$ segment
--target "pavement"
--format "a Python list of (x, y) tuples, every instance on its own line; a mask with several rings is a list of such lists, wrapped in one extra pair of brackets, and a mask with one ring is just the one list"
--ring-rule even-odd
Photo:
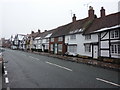
[(0, 61), (0, 90), (2, 89), (2, 63)]
[(45, 56), (32, 53), (25, 52), (16, 50), (12, 50), (6, 49), (4, 53), (4, 60), (9, 62), (5, 64), (7, 72), (8, 72), (7, 76), (9, 81), (10, 82), (6, 84), (11, 88), (119, 88), (120, 86), (119, 79), (118, 75), (120, 75), (120, 72), (115, 71), (113, 70), (105, 69), (97, 67), (93, 67), (92, 65), (88, 65), (79, 63), (70, 62), (63, 59), (61, 59)]
[(86, 64), (99, 67), (109, 69), (120, 71), (120, 64), (115, 64), (101, 61), (93, 59), (82, 58), (74, 57), (67, 56), (59, 55), (52, 54), (44, 52), (32, 52), (28, 51), (28, 52), (38, 54), (40, 55), (44, 55), (50, 57), (58, 58), (62, 60), (65, 60), (74, 62)]

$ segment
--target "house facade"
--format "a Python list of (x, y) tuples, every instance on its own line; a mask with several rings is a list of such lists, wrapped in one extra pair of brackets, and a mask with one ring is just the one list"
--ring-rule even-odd
[(50, 52), (49, 50), (50, 53), (64, 55), (66, 53), (67, 49), (67, 45), (65, 43), (65, 36), (61, 36), (57, 37), (52, 37), (50, 40), (50, 48), (49, 46), (50, 50), (49, 48)]
[(28, 44), (29, 42), (28, 46), (28, 50), (32, 51), (32, 50), (36, 48), (36, 45), (34, 43), (35, 40), (34, 40), (37, 36), (38, 35), (41, 33), (39, 29), (38, 32), (36, 32), (32, 31), (31, 34), (29, 34), (27, 42)]
[(49, 44), (51, 35), (56, 31), (54, 30), (48, 30), (50, 31), (45, 30), (41, 38), (42, 38), (42, 51), (45, 52), (49, 52)]
[[(92, 23), (93, 21), (96, 17), (94, 13), (93, 7), (90, 6), (89, 9), (88, 13), (88, 17), (87, 17), (83, 19), (77, 20), (77, 22), (74, 18), (74, 15), (73, 18), (75, 22), (73, 22), (73, 24), (71, 28), (69, 28), (69, 31), (67, 35), (65, 35), (65, 42), (67, 45), (67, 54), (66, 52), (67, 55), (78, 56), (76, 55), (83, 56), (91, 56), (91, 50), (90, 48), (88, 52), (88, 46), (89, 48), (88, 43), (88, 41), (91, 42), (89, 39), (88, 37), (88, 39), (86, 38), (85, 37), (83, 34), (86, 30)], [(85, 41), (87, 41), (86, 45), (85, 43), (84, 45)]]
[[(51, 36), (50, 46), (50, 50), (51, 52), (56, 54), (60, 54), (59, 50), (60, 52), (61, 51), (61, 54), (65, 55), (63, 54), (71, 55), (75, 56), (79, 54), (83, 54), (84, 49), (83, 51), (82, 49), (83, 45), (84, 38), (83, 40), (84, 36), (82, 34), (83, 31), (90, 26), (90, 25), (96, 16), (95, 16), (93, 8), (90, 5), (90, 8), (88, 12), (88, 17), (85, 18), (80, 20), (76, 20), (76, 18), (75, 13), (72, 18), (72, 22), (66, 25), (64, 25), (60, 27), (56, 28), (56, 32)], [(60, 47), (62, 49), (60, 50), (59, 49)]]
[(103, 57), (118, 58), (120, 58), (120, 24), (119, 26), (115, 26), (114, 28), (114, 25), (112, 29), (107, 29), (109, 30), (105, 31), (100, 32), (100, 42), (99, 40), (100, 48), (100, 56)]
[(11, 48), (14, 49), (23, 49), (23, 44), (22, 39), (23, 39), (25, 35), (21, 34), (16, 34), (18, 35), (12, 35), (10, 39), (11, 44)]
[[(86, 49), (88, 49), (90, 57), (97, 59), (102, 57), (103, 58), (120, 58), (120, 43), (119, 45), (120, 41), (120, 22), (118, 21), (118, 17), (120, 17), (120, 12), (111, 14), (109, 15), (105, 15), (105, 10), (102, 6), (100, 12), (101, 16), (100, 18), (96, 18), (89, 28), (88, 28), (84, 34), (85, 38), (89, 38), (89, 41), (88, 39), (84, 41), (84, 46), (85, 44)], [(84, 55), (88, 56), (87, 53)]]

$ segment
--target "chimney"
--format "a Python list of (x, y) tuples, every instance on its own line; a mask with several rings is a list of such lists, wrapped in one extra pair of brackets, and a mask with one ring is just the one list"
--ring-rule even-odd
[(31, 31), (31, 34), (35, 33), (33, 32), (35, 31)]
[(41, 33), (41, 32), (38, 28), (38, 32)]
[(47, 32), (47, 30), (43, 31), (46, 32)]
[(102, 6), (100, 11), (101, 17), (105, 17), (105, 10)]
[(94, 19), (94, 11), (92, 6), (89, 6), (89, 9), (88, 14), (89, 18)]
[(75, 22), (76, 22), (76, 18), (75, 14), (73, 14), (72, 21)]

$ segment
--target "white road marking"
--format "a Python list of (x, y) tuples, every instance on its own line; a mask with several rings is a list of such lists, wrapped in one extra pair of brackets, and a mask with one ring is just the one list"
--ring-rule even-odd
[(30, 56), (28, 57), (38, 60), (40, 59)]
[(109, 84), (113, 84), (112, 85), (120, 87), (120, 85), (109, 81), (103, 79), (97, 78), (96, 77), (97, 80), (102, 81)]
[(6, 70), (4, 75), (7, 75), (7, 71)]
[(34, 58), (35, 57), (29, 56), (30, 58)]
[(69, 71), (73, 71), (71, 69), (58, 65), (53, 63), (47, 62), (45, 63), (56, 66)]
[(38, 58), (34, 58), (34, 59), (39, 60)]
[(8, 77), (5, 78), (5, 83), (8, 84), (9, 82)]
[(6, 68), (4, 65), (4, 70)]
[(10, 87), (7, 87), (7, 90), (10, 90)]
[(25, 56), (27, 55), (23, 54), (21, 55)]

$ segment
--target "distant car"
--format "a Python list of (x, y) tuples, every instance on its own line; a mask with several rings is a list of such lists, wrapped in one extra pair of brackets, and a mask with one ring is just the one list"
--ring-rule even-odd
[(11, 49), (16, 50), (18, 48), (15, 46), (11, 46)]
[(2, 48), (0, 48), (0, 49), (0, 53), (4, 51), (6, 50)]
[(0, 63), (2, 63), (2, 52), (0, 52)]

